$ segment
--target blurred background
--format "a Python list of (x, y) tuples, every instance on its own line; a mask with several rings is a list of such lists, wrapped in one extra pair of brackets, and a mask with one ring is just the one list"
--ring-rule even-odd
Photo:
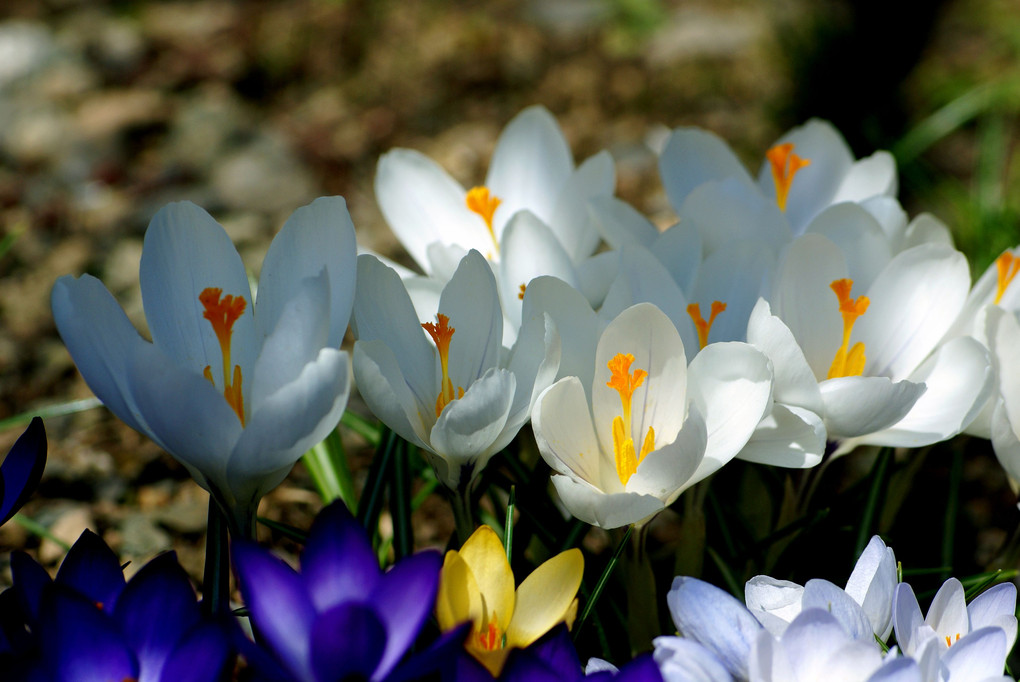
[[(400, 248), (379, 214), (371, 188), (378, 156), (394, 146), (411, 147), (430, 155), (467, 186), (481, 182), (499, 130), (523, 107), (542, 103), (558, 118), (578, 160), (607, 148), (617, 162), (617, 193), (665, 228), (674, 218), (658, 179), (655, 150), (671, 127), (696, 124), (722, 135), (755, 171), (766, 149), (784, 130), (814, 116), (832, 120), (859, 157), (890, 148), (900, 164), (901, 200), (911, 214), (928, 210), (948, 224), (978, 273), (1018, 237), (1017, 111), (1020, 104), (1020, 8), (1014, 0), (520, 0), (340, 0), (153, 2), (82, 0), (6, 0), (0, 8), (0, 443), (5, 452), (35, 410), (91, 396), (56, 334), (49, 310), (49, 291), (58, 275), (88, 272), (101, 278), (144, 330), (137, 273), (144, 229), (157, 208), (172, 200), (191, 199), (223, 223), (254, 273), (271, 237), (293, 209), (323, 194), (345, 195), (362, 244), (400, 259)], [(51, 457), (41, 488), (23, 512), (66, 543), (91, 526), (134, 565), (172, 546), (195, 577), (199, 577), (207, 498), (172, 459), (100, 408), (47, 418)], [(978, 571), (1000, 558), (1020, 519), (1012, 492), (985, 441), (958, 440), (929, 452), (897, 454), (881, 489), (893, 511), (880, 521), (904, 565)], [(850, 491), (847, 505), (829, 511), (827, 524), (794, 540), (792, 559), (772, 558), (775, 575), (786, 578), (830, 577), (842, 584), (849, 570), (861, 499), (875, 458), (863, 452), (832, 465), (818, 490)], [(305, 528), (321, 504), (301, 465), (262, 507), (265, 516)], [(752, 486), (746, 467), (724, 472), (713, 488), (761, 505), (762, 524), (780, 513), (760, 490), (782, 483), (782, 472), (760, 473)], [(453, 525), (438, 497), (415, 512), (417, 545), (444, 545)], [(0, 532), (0, 549), (27, 547), (52, 566), (63, 555), (59, 545), (10, 522)], [(364, 473), (372, 454), (345, 432), (354, 469)], [(839, 551), (829, 559), (810, 545), (823, 536)], [(608, 543), (596, 531), (584, 540), (596, 552)], [(665, 548), (675, 539), (664, 523), (658, 537)], [(710, 498), (708, 534), (718, 537)], [(743, 551), (737, 537), (729, 563)]]

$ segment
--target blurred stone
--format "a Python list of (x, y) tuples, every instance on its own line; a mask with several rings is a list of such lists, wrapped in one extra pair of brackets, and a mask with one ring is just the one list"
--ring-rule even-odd
[(55, 47), (53, 39), (48, 28), (40, 24), (16, 21), (0, 24), (0, 88), (5, 88), (17, 81), (42, 69), (55, 54)]
[(196, 94), (181, 102), (171, 124), (171, 130), (162, 153), (167, 158), (203, 171), (208, 169), (232, 147), (237, 145), (242, 135), (250, 126), (251, 116), (230, 90), (222, 87), (207, 87), (198, 90)]
[[(73, 545), (85, 529), (95, 530), (95, 521), (88, 505), (77, 505), (63, 511), (49, 527), (49, 531), (54, 537), (68, 545)], [(45, 565), (53, 564), (63, 557), (65, 553), (64, 548), (48, 538), (44, 538), (40, 546), (38, 555), (41, 563)]]
[(166, 120), (168, 113), (168, 105), (163, 93), (156, 90), (134, 89), (125, 89), (102, 92), (90, 97), (82, 104), (77, 113), (77, 126), (84, 136), (92, 138), (104, 138), (121, 132), (128, 128), (154, 124)]
[(272, 212), (291, 210), (311, 200), (316, 194), (315, 182), (309, 171), (300, 164), (279, 137), (266, 135), (260, 137), (246, 148), (229, 156), (219, 163), (213, 172), (211, 180), (213, 188), (226, 206), (238, 210)]
[(121, 527), (121, 546), (120, 551), (123, 559), (134, 557), (147, 557), (172, 548), (172, 538), (162, 530), (146, 515), (132, 514), (127, 517)]
[(722, 58), (734, 56), (763, 37), (768, 23), (758, 13), (745, 10), (716, 10), (700, 7), (680, 9), (672, 15), (668, 24), (654, 35), (646, 46), (646, 58), (651, 65), (658, 65), (685, 60), (708, 58)]

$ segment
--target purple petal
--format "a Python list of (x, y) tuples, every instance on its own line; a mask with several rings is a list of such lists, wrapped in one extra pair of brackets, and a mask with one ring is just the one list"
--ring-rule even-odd
[(120, 626), (126, 641), (135, 652), (144, 675), (156, 680), (168, 656), (185, 634), (199, 623), (201, 615), (196, 596), (187, 575), (177, 562), (175, 553), (169, 552), (154, 558), (135, 575), (122, 592), (113, 615)]
[(252, 620), (266, 646), (271, 649), (284, 666), (300, 679), (311, 679), (310, 641), (311, 629), (316, 614), (299, 575), (284, 562), (253, 543), (238, 541), (233, 544), (232, 551), (235, 567), (243, 598), (251, 614)]
[(34, 417), (26, 430), (18, 439), (0, 466), (0, 525), (5, 522), (18, 511), (38, 485), (46, 462), (47, 444), (42, 418)]
[(442, 559), (439, 553), (434, 551), (423, 551), (403, 559), (390, 569), (383, 577), (371, 596), (369, 601), (385, 623), (387, 637), (385, 653), (379, 667), (380, 676), (384, 676), (393, 668), (415, 641), (422, 627), (434, 608)]
[(343, 502), (338, 500), (319, 513), (310, 530), (308, 540), (301, 558), (301, 570), (311, 598), (317, 611), (323, 611), (347, 601), (361, 601), (377, 587), (381, 574), (378, 560), (362, 527), (350, 514)]
[(662, 682), (663, 678), (659, 668), (655, 662), (651, 655), (643, 655), (622, 667), (616, 677), (619, 682)]
[(160, 682), (177, 682), (181, 680), (192, 682), (217, 682), (223, 679), (227, 670), (233, 667), (232, 647), (223, 626), (216, 623), (206, 623), (192, 629), (185, 639), (174, 649), (164, 664)]
[(67, 553), (58, 571), (55, 581), (75, 590), (108, 613), (112, 613), (116, 600), (125, 587), (125, 581), (122, 569), (117, 557), (99, 536), (86, 529)]
[(575, 648), (565, 625), (561, 624), (526, 649), (530, 655), (541, 660), (551, 669), (557, 672), (562, 680), (580, 679), (582, 675), (582, 667)]
[(346, 679), (378, 679), (384, 675), (372, 675), (377, 670), (386, 646), (386, 629), (375, 610), (367, 604), (345, 603), (319, 615), (312, 628), (311, 657), (316, 680), (323, 682)]
[[(458, 655), (464, 654), (464, 642), (472, 627), (471, 623), (467, 622), (443, 634), (426, 649), (412, 656), (386, 678), (387, 682), (405, 682), (409, 680), (416, 680), (442, 669), (442, 675), (445, 680), (455, 674)], [(491, 679), (491, 676), (481, 679)], [(483, 672), (488, 675), (483, 667)]]
[(53, 582), (46, 570), (22, 551), (16, 551), (11, 554), (10, 562), (12, 574), (13, 588), (20, 604), (26, 613), (31, 623), (38, 623), (40, 604), (44, 588)]
[(114, 680), (137, 679), (139, 672), (138, 665), (130, 649), (120, 636), (119, 630), (113, 620), (84, 597), (63, 585), (55, 584), (44, 593), (40, 626), (40, 638), (43, 648), (43, 656), (55, 679), (79, 682), (107, 682)]

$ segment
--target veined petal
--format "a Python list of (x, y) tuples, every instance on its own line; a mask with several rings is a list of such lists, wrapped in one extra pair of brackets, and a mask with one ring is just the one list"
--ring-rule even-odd
[(583, 555), (579, 549), (574, 548), (556, 555), (539, 566), (521, 583), (516, 592), (516, 604), (513, 618), (506, 632), (508, 646), (526, 647), (532, 643), (566, 618), (580, 586), (584, 570)]
[(595, 377), (592, 389), (594, 424), (604, 449), (612, 451), (612, 422), (622, 412), (620, 393), (606, 384), (611, 375), (608, 363), (618, 354), (634, 355), (632, 370), (639, 369), (647, 372), (647, 378), (634, 390), (631, 402), (632, 419), (631, 436), (635, 443), (642, 443), (649, 427), (654, 428), (656, 442), (671, 443), (683, 426), (687, 416), (687, 369), (683, 343), (673, 323), (656, 307), (647, 303), (641, 303), (625, 310), (614, 319), (602, 334), (596, 352)]
[(262, 338), (272, 333), (286, 308), (302, 289), (304, 275), (325, 269), (328, 277), (329, 306), (326, 316), (328, 323), (327, 345), (338, 349), (344, 337), (353, 305), (356, 270), (357, 249), (354, 228), (343, 197), (320, 197), (308, 205), (296, 210), (273, 240), (265, 256), (260, 275), (255, 320), (258, 338)]
[(247, 386), (247, 405), (249, 413), (257, 411), (265, 398), (295, 379), (308, 363), (314, 362), (321, 348), (335, 347), (329, 343), (330, 297), (330, 286), (327, 272), (324, 267), (316, 277), (306, 277), (302, 279), (285, 306), (276, 312), (276, 327), (263, 329), (259, 336), (264, 339)]
[(515, 116), (502, 131), (492, 157), (485, 183), (491, 192), (502, 199), (494, 221), (497, 236), (501, 236), (501, 228), (512, 215), (522, 208), (528, 208), (540, 218), (547, 221), (552, 219), (557, 199), (574, 168), (571, 152), (556, 120), (543, 106), (531, 106)]
[(107, 289), (97, 278), (87, 275), (76, 278), (65, 276), (58, 279), (52, 292), (51, 303), (55, 322), (62, 339), (80, 372), (94, 394), (119, 418), (137, 431), (147, 434), (151, 432), (131, 394), (128, 377), (135, 355), (150, 345), (138, 333)]
[(478, 527), (459, 550), (460, 557), (469, 567), (482, 598), (484, 612), (482, 617), (485, 623), (495, 622), (500, 630), (506, 631), (511, 620), (515, 615), (515, 585), (514, 576), (506, 556), (506, 552), (502, 542), (493, 530), (487, 524)]
[(466, 208), (466, 191), (436, 163), (421, 153), (410, 149), (393, 149), (379, 158), (374, 187), (377, 201), (386, 221), (411, 256), (426, 273), (431, 273), (427, 247), (434, 242), (461, 245), (466, 248), (492, 248), (491, 239), (483, 219)]
[(346, 352), (324, 347), (313, 362), (308, 364), (294, 380), (266, 398), (252, 416), (231, 455), (228, 474), (234, 476), (257, 476), (258, 472), (292, 465), (309, 448), (322, 440), (337, 424), (345, 408), (350, 389), (350, 358)]
[(691, 400), (705, 416), (708, 436), (704, 460), (694, 478), (701, 480), (728, 462), (745, 446), (770, 405), (772, 398), (772, 371), (766, 356), (749, 344), (732, 342), (711, 344), (705, 347), (691, 363), (688, 369), (688, 384)]
[(659, 169), (663, 184), (670, 202), (675, 208), (679, 208), (694, 189), (707, 182), (733, 177), (749, 188), (753, 188), (753, 181), (743, 165), (725, 142), (715, 134), (698, 128), (677, 128), (671, 134), (659, 158)]
[(905, 416), (925, 391), (925, 385), (906, 381), (893, 382), (885, 377), (845, 377), (823, 381), (820, 385), (821, 393), (825, 408), (824, 416), (830, 439), (842, 439), (868, 435), (893, 425)]
[(221, 348), (210, 322), (203, 317), (204, 309), (198, 297), (205, 288), (220, 288), (224, 295), (241, 296), (246, 302), (245, 310), (233, 325), (231, 352), (232, 363), (241, 367), (243, 374), (247, 375), (254, 363), (258, 350), (254, 330), (252, 298), (245, 270), (240, 258), (225, 230), (203, 209), (190, 202), (176, 202), (161, 208), (152, 219), (145, 234), (139, 273), (142, 297), (148, 325), (153, 341), (172, 362), (199, 374), (209, 365), (217, 386), (223, 386)]
[(594, 225), (588, 207), (589, 201), (598, 198), (611, 196), (615, 185), (615, 166), (611, 155), (606, 151), (602, 151), (585, 160), (569, 177), (560, 192), (548, 224), (575, 264), (592, 255), (599, 243), (600, 236)]
[(801, 611), (804, 587), (790, 581), (778, 580), (768, 576), (760, 575), (752, 578), (745, 583), (745, 602), (748, 609), (763, 626), (775, 637), (781, 637), (788, 626)]
[[(440, 299), (439, 312), (449, 317), (450, 325), (456, 329), (450, 342), (449, 359), (449, 374), (454, 386), (467, 387), (491, 368), (497, 365), (501, 349), (503, 317), (494, 276), (486, 260), (476, 251), (472, 251), (462, 260), (453, 277), (444, 289)], [(434, 365), (437, 378), (439, 374), (438, 354)], [(438, 379), (434, 386), (439, 387)]]
[(355, 336), (359, 341), (381, 341), (391, 349), (399, 367), (399, 373), (419, 405), (428, 406), (435, 402), (439, 386), (436, 376), (436, 351), (420, 326), (421, 322), (402, 283), (396, 273), (370, 256), (359, 256), (358, 261), (357, 290), (354, 304), (352, 325)]
[(759, 423), (751, 437), (736, 456), (741, 460), (790, 468), (810, 468), (820, 463), (825, 451), (827, 432), (821, 416), (814, 412), (798, 407), (774, 402), (769, 410)]
[(555, 471), (566, 476), (579, 478), (600, 489), (610, 492), (622, 491), (622, 486), (615, 474), (615, 464), (601, 449), (593, 427), (587, 399), (578, 377), (565, 377), (546, 389), (538, 398), (532, 417), (532, 425), (540, 453), (548, 465)]
[(448, 551), (444, 559), (436, 601), (436, 616), (440, 629), (445, 632), (450, 630), (467, 621), (471, 621), (475, 630), (483, 626), (482, 620), (484, 611), (482, 596), (472, 570), (463, 557), (456, 551)]
[(551, 480), (564, 506), (575, 518), (604, 529), (611, 529), (645, 521), (664, 509), (663, 502), (654, 496), (628, 492), (606, 493), (583, 479), (558, 474), (552, 476)]
[(891, 261), (867, 291), (871, 302), (866, 314), (859, 319), (854, 329), (855, 339), (865, 343), (867, 358), (865, 374), (887, 376), (895, 381), (908, 377), (929, 354), (950, 328), (961, 310), (969, 291), (969, 269), (965, 258), (960, 252), (937, 245), (922, 245), (900, 253)]
[(959, 337), (940, 346), (909, 378), (911, 382), (925, 385), (926, 389), (903, 418), (887, 429), (866, 437), (863, 442), (891, 446), (917, 447), (947, 440), (960, 432), (972, 421), (989, 398), (993, 389), (993, 378), (986, 349), (979, 343), (970, 337)]
[(573, 262), (565, 249), (549, 227), (528, 210), (520, 210), (508, 223), (501, 241), (501, 259), (499, 271), (499, 282), (502, 301), (507, 314), (517, 328), (521, 323), (522, 293), (526, 293), (526, 286), (537, 276), (548, 275), (558, 278), (577, 289), (578, 283)]
[(452, 464), (462, 466), (474, 463), (480, 468), (493, 453), (491, 446), (501, 432), (509, 414), (516, 388), (516, 381), (513, 375), (505, 370), (492, 368), (468, 387), (463, 396), (447, 405), (431, 430), (429, 441), (432, 449)]

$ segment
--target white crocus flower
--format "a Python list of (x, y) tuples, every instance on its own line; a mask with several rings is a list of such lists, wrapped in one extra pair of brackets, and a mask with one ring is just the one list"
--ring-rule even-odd
[(861, 293), (853, 274), (857, 264), (828, 238), (811, 233), (794, 241), (784, 254), (770, 301), (760, 300), (750, 317), (746, 339), (771, 357), (776, 374), (776, 400), (817, 413), (824, 418), (829, 440), (839, 443), (843, 452), (860, 443), (911, 447), (934, 443), (956, 435), (972, 421), (992, 389), (988, 354), (978, 341), (963, 337), (939, 344), (962, 308), (969, 286), (968, 266), (962, 254), (941, 244), (924, 244), (896, 254)]
[[(897, 584), (897, 566), (893, 551), (878, 536), (874, 536), (858, 559), (844, 590), (825, 580), (811, 580), (803, 587), (795, 583), (766, 576), (754, 576), (745, 584), (745, 600), (748, 608), (770, 633), (779, 637), (801, 611), (810, 608), (825, 608), (832, 612), (848, 631), (855, 635), (874, 636), (884, 642), (892, 631), (892, 597)], [(868, 625), (867, 632), (861, 630), (862, 616)]]
[(638, 304), (624, 311), (606, 327), (597, 345), (590, 397), (578, 377), (565, 377), (551, 386), (538, 398), (533, 415), (533, 426), (541, 455), (555, 472), (552, 479), (564, 505), (575, 517), (606, 529), (643, 522), (673, 502), (684, 490), (719, 469), (743, 447), (768, 406), (771, 393), (771, 375), (766, 358), (746, 344), (716, 344), (702, 351), (688, 368), (682, 338), (668, 317), (651, 304)]
[(273, 241), (263, 264), (257, 299), (252, 295), (243, 264), (224, 229), (202, 209), (188, 202), (167, 205), (154, 216), (145, 235), (139, 275), (151, 343), (142, 338), (101, 282), (90, 276), (59, 278), (52, 293), (52, 308), (57, 327), (82, 375), (97, 396), (124, 422), (152, 439), (184, 465), (199, 484), (211, 493), (232, 521), (235, 532), (251, 535), (258, 499), (282, 481), (299, 457), (336, 427), (349, 393), (349, 359), (339, 346), (346, 329), (353, 299), (355, 246), (354, 229), (342, 198), (321, 198), (294, 213)]
[(536, 396), (551, 383), (559, 366), (560, 342), (554, 326), (545, 315), (525, 320), (514, 348), (508, 352), (501, 346), (503, 318), (492, 272), (485, 258), (475, 250), (466, 254), (440, 295), (433, 319), (421, 321), (399, 275), (370, 255), (358, 257), (357, 291), (351, 327), (357, 339), (354, 349), (354, 374), (360, 393), (374, 413), (398, 435), (424, 449), (441, 481), (450, 488), (465, 490), (491, 457), (505, 447), (527, 421)]

